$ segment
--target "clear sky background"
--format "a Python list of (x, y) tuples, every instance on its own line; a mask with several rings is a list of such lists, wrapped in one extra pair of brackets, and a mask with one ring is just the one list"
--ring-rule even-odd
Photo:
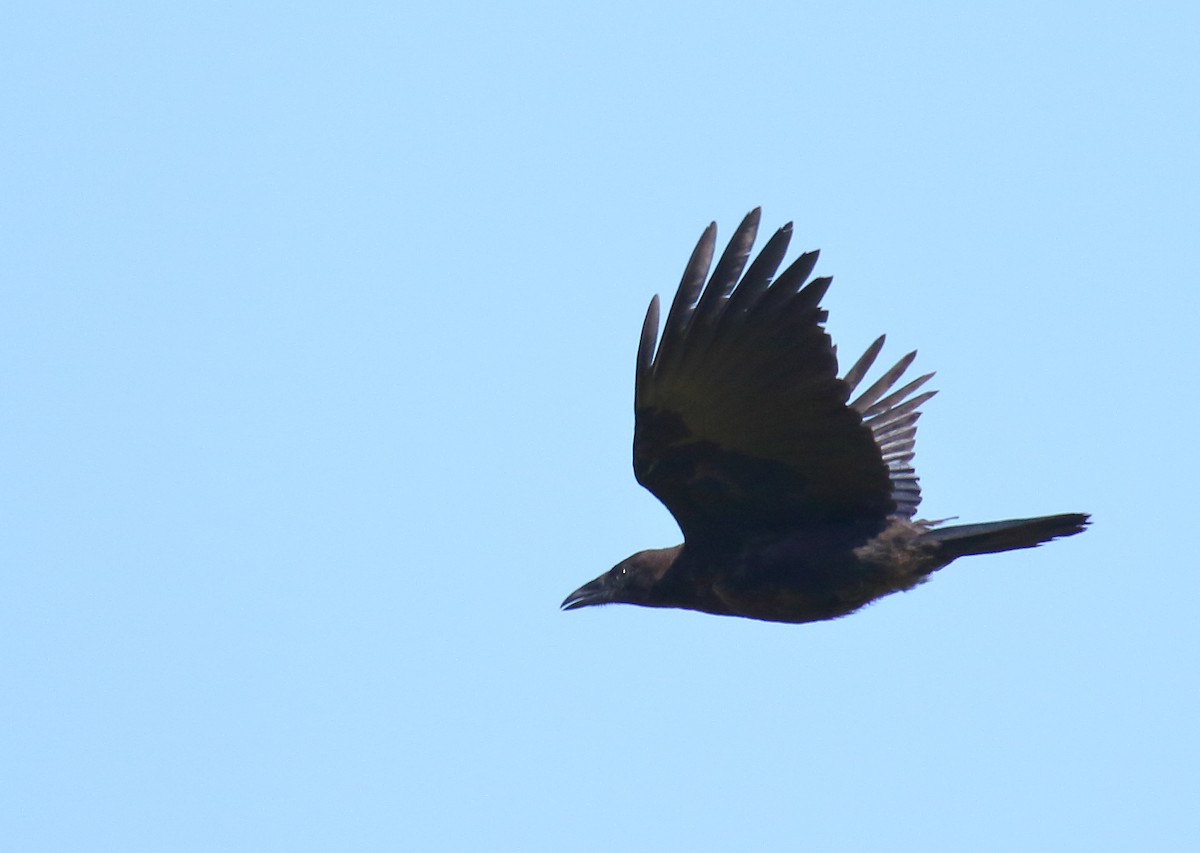
[[(11, 851), (601, 850), (1200, 850), (1196, 402), (1200, 175), (1200, 14), (1195, 3), (504, 3), (372, 4), (10, 3), (0, 35), (0, 845)], [(638, 331), (650, 295), (672, 292), (699, 232), (715, 218), (722, 238), (757, 204), (769, 229), (795, 219), (794, 252), (821, 247), (832, 335), (846, 357), (887, 331), (889, 357), (919, 347), (918, 369), (939, 371), (917, 447), (926, 516), (978, 521), (1070, 511), (1095, 513), (1088, 533), (1037, 550), (963, 560), (925, 586), (833, 623), (795, 627), (625, 606), (559, 613), (562, 597), (634, 550), (678, 542), (674, 521), (631, 476), (632, 378)]]

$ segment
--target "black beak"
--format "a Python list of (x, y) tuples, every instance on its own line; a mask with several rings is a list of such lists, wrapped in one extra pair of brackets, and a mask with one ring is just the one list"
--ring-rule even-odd
[(562, 610), (570, 610), (605, 603), (609, 600), (605, 592), (604, 585), (601, 578), (597, 578), (581, 587), (568, 596), (561, 605)]

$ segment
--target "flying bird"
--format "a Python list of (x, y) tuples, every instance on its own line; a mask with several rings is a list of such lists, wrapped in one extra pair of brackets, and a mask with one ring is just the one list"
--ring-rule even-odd
[(1083, 531), (1090, 516), (1077, 513), (954, 526), (914, 518), (922, 496), (912, 461), (920, 406), (937, 392), (921, 390), (933, 374), (925, 374), (893, 390), (917, 354), (911, 352), (855, 396), (885, 342), (882, 336), (841, 376), (820, 303), (832, 279), (809, 279), (819, 253), (806, 252), (776, 277), (791, 237), (791, 222), (776, 232), (747, 269), (761, 214), (757, 208), (746, 216), (713, 269), (716, 223), (706, 228), (688, 263), (659, 337), (659, 303), (656, 295), (647, 310), (637, 355), (633, 460), (636, 479), (669, 509), (684, 534), (682, 545), (638, 552), (565, 598), (564, 610), (609, 603), (678, 608), (778, 622), (801, 623), (842, 617), (885, 595), (913, 588), (959, 557), (1026, 548)]

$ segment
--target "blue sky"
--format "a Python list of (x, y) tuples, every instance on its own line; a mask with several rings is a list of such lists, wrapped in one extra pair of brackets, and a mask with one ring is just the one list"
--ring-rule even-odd
[[(0, 39), (0, 358), (0, 835), (11, 850), (1183, 850), (1200, 842), (1195, 521), (1196, 234), (1200, 232), (1199, 14), (1194, 4), (612, 3), (593, 7), (523, 2), (504, 4), (25, 4), (9, 9)], [(723, 238), (758, 204), (768, 228), (795, 219), (794, 252), (821, 247), (831, 331), (845, 356), (887, 331), (891, 356), (919, 347), (918, 369), (939, 371), (917, 448), (927, 516), (978, 521), (1068, 511), (1095, 513), (1088, 533), (1038, 550), (963, 560), (923, 587), (831, 624), (789, 626), (621, 606), (559, 613), (565, 594), (635, 550), (679, 541), (672, 518), (632, 479), (632, 359), (650, 295), (671, 292), (700, 230), (715, 218)]]

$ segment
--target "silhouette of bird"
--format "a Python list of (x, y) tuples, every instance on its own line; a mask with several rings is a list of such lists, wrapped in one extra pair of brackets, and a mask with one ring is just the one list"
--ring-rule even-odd
[(925, 374), (892, 391), (917, 354), (909, 353), (851, 401), (852, 396), (884, 345), (882, 336), (839, 378), (836, 351), (822, 325), (828, 316), (819, 304), (832, 279), (809, 279), (818, 252), (805, 253), (775, 277), (791, 238), (791, 222), (778, 230), (746, 269), (759, 224), (759, 208), (747, 214), (709, 276), (715, 249), (716, 223), (707, 227), (688, 263), (657, 344), (660, 305), (655, 295), (646, 314), (637, 356), (633, 460), (636, 479), (669, 509), (684, 534), (683, 545), (638, 552), (565, 598), (564, 610), (609, 603), (678, 608), (771, 621), (798, 623), (840, 618), (887, 594), (913, 588), (959, 557), (1025, 548), (1083, 531), (1090, 517), (1078, 513), (955, 526), (914, 519), (922, 495), (912, 463), (919, 407), (937, 392), (918, 392), (934, 374)]

